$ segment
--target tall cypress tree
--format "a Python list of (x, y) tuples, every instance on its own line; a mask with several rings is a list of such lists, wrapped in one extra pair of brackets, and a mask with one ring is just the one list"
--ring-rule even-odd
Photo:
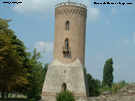
[(102, 86), (109, 86), (111, 88), (113, 81), (113, 77), (114, 79), (113, 74), (113, 70), (114, 70), (113, 66), (113, 62), (112, 58), (111, 58), (107, 60), (104, 66), (103, 73), (103, 77)]

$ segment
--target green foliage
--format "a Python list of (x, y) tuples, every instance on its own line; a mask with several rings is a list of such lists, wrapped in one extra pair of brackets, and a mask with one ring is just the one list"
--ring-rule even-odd
[(28, 98), (34, 98), (36, 96), (40, 95), (41, 83), (40, 79), (41, 75), (40, 72), (41, 74), (43, 67), (42, 69), (42, 65), (38, 60), (40, 57), (40, 53), (37, 53), (36, 50), (36, 48), (33, 52), (33, 54), (30, 58), (30, 62), (31, 70), (29, 71), (31, 71), (30, 75), (32, 75), (28, 78), (30, 85), (31, 83), (31, 87), (28, 93), (27, 92)]
[(123, 80), (117, 83), (113, 83), (111, 88), (108, 86), (107, 85), (102, 87), (102, 88), (99, 89), (100, 93), (106, 92), (107, 91), (111, 91), (112, 93), (116, 93), (122, 88), (127, 85), (129, 84), (127, 83)]
[(97, 79), (95, 81), (96, 85), (97, 83), (97, 88), (100, 89), (101, 87), (101, 81)]
[(7, 27), (9, 27), (8, 22), (12, 21), (10, 20), (5, 20), (0, 18), (0, 89), (2, 92), (2, 97), (4, 97), (4, 92), (7, 91), (11, 91), (15, 90), (16, 91), (20, 90), (20, 88), (24, 85), (28, 84), (27, 78), (27, 74), (28, 74), (27, 70), (24, 66), (24, 55), (26, 55), (25, 48), (22, 42), (15, 36), (13, 31), (12, 30)]
[(114, 79), (113, 74), (113, 69), (114, 71), (113, 66), (113, 62), (112, 58), (111, 58), (107, 60), (104, 66), (103, 73), (103, 77), (102, 86), (109, 86), (111, 88), (113, 81), (113, 77)]
[[(0, 98), (0, 101), (30, 101), (30, 99), (22, 98), (7, 98), (9, 99), (6, 98), (1, 100)], [(35, 101), (36, 101), (36, 100), (35, 99)]]
[(5, 91), (14, 92), (12, 91), (22, 92), (26, 94), (25, 92), (27, 91), (27, 94), (29, 98), (32, 98), (40, 95), (41, 93), (42, 88), (44, 80), (47, 70), (48, 64), (45, 65), (45, 68), (43, 68), (42, 63), (39, 62), (38, 59), (41, 58), (40, 53), (37, 53), (35, 49), (32, 56), (31, 53), (27, 53), (24, 45), (23, 42), (18, 39), (12, 30), (7, 27), (9, 27), (8, 22), (12, 21), (11, 20), (0, 19), (0, 91), (2, 91), (1, 95), (4, 97), (4, 93)]
[(27, 94), (28, 98), (35, 98), (36, 96), (40, 96), (41, 94), (41, 92), (44, 80), (43, 78), (44, 78), (46, 72), (45, 71), (43, 67), (41, 62), (39, 61), (38, 61), (41, 57), (40, 53), (36, 51), (36, 48), (33, 52), (33, 55), (30, 56), (30, 61), (31, 71), (30, 69), (31, 73), (30, 71), (30, 77), (28, 78), (30, 85), (30, 89)]
[(128, 83), (123, 80), (119, 82), (117, 82), (123, 86), (130, 84)]
[(108, 91), (112, 91), (112, 90), (109, 86), (105, 85), (107, 86), (103, 86), (103, 87), (99, 89), (100, 93), (102, 93)]
[(44, 67), (45, 77), (48, 69), (49, 64), (48, 63), (46, 64), (45, 65)]
[(59, 101), (75, 101), (73, 93), (69, 91), (64, 91), (60, 92), (60, 93), (56, 95), (56, 100)]
[(36, 101), (40, 100), (41, 98), (41, 96), (36, 96), (35, 99), (36, 97)]
[(42, 85), (42, 87), (46, 76), (46, 75), (48, 68), (48, 64), (49, 66), (48, 62), (47, 65), (46, 63), (42, 71), (42, 75), (41, 79)]
[(117, 93), (119, 89), (120, 90), (123, 86), (121, 84), (117, 83), (115, 84), (113, 84), (112, 87), (112, 91), (113, 93)]
[(88, 84), (89, 96), (98, 96), (100, 94), (98, 88), (99, 90), (100, 86), (101, 82), (98, 80), (96, 80), (93, 78), (92, 77), (89, 73), (87, 74)]
[(117, 93), (120, 89), (129, 84), (127, 83), (123, 80), (117, 83), (114, 83), (112, 86), (112, 91), (113, 93)]
[(32, 98), (28, 101), (37, 101), (36, 98)]

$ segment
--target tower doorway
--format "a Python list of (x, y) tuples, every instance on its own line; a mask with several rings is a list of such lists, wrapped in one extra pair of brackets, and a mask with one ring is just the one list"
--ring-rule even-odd
[(66, 91), (66, 84), (64, 82), (62, 86), (62, 91)]

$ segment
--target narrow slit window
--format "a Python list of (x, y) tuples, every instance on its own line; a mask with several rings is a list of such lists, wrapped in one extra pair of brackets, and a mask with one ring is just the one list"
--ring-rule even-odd
[(67, 21), (66, 24), (66, 30), (69, 30), (69, 21)]

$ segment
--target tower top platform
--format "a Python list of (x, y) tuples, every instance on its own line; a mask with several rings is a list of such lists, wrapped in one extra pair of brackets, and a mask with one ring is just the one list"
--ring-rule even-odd
[(64, 3), (60, 3), (56, 5), (55, 4), (55, 9), (59, 7), (66, 6), (75, 6), (80, 7), (86, 9), (87, 9), (87, 6), (84, 5), (80, 3), (72, 2), (62, 2)]

